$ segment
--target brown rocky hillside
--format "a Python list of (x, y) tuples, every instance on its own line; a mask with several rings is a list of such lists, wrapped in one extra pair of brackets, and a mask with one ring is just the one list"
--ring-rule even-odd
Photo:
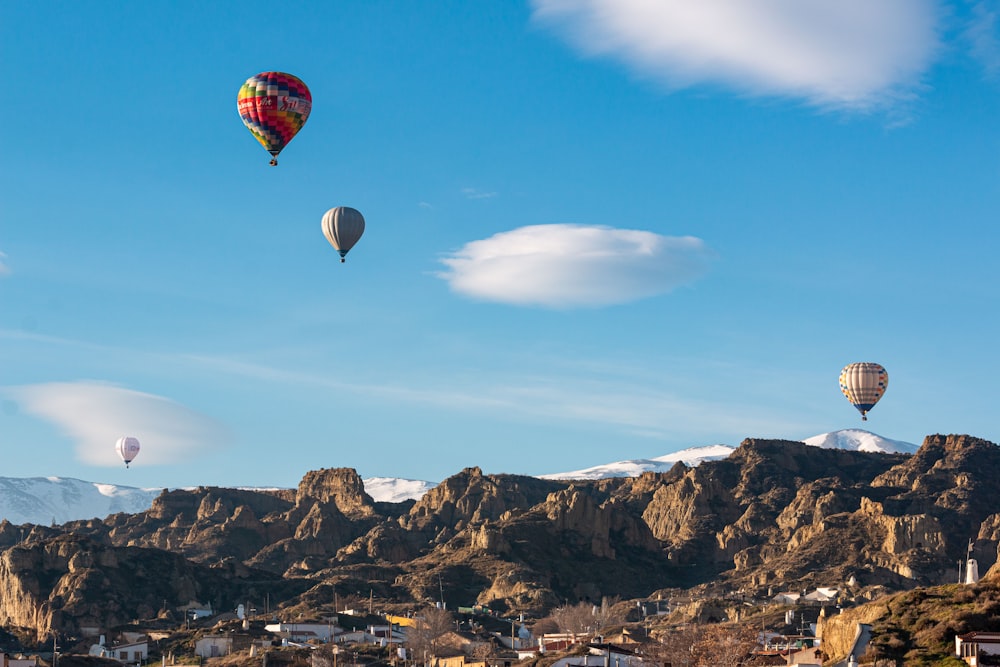
[(308, 472), (295, 491), (271, 492), (215, 488), (164, 492), (147, 512), (50, 527), (0, 525), (0, 613), (7, 626), (72, 631), (86, 624), (109, 625), (158, 614), (162, 608), (209, 602), (220, 611), (267, 594), (275, 605), (320, 608), (339, 596), (375, 597), (384, 605), (443, 599), (452, 607), (484, 603), (499, 609), (542, 614), (556, 604), (605, 597), (642, 598), (661, 590), (690, 589), (707, 596), (740, 590), (747, 596), (822, 586), (840, 587), (851, 597), (954, 582), (956, 560), (964, 559), (970, 538), (983, 573), (996, 562), (1000, 528), (1000, 447), (968, 435), (933, 435), (911, 456), (819, 449), (799, 442), (747, 439), (729, 459), (632, 478), (568, 482), (509, 475), (484, 475), (477, 467), (461, 471), (414, 503), (376, 503), (366, 494), (358, 473), (346, 468)]

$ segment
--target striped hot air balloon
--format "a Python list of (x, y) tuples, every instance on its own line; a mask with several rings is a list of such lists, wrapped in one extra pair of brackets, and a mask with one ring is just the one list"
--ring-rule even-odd
[(879, 364), (871, 362), (858, 362), (847, 365), (840, 373), (840, 387), (842, 392), (856, 409), (860, 411), (863, 420), (867, 421), (867, 414), (882, 397), (887, 387), (888, 377), (886, 370)]
[(365, 221), (361, 213), (355, 209), (341, 206), (333, 208), (327, 211), (322, 218), (322, 230), (324, 235), (329, 242), (339, 253), (343, 262), (348, 251), (353, 247), (363, 234), (365, 227)]
[(277, 166), (277, 156), (304, 125), (311, 111), (312, 99), (310, 91), (300, 79), (290, 74), (279, 72), (264, 72), (249, 78), (240, 89), (238, 96), (238, 112), (245, 125), (272, 156), (270, 165)]

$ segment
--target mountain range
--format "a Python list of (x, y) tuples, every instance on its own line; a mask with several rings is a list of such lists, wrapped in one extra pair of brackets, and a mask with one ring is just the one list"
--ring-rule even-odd
[[(266, 601), (285, 618), (324, 616), (337, 602), (355, 605), (357, 597), (397, 614), (439, 601), (451, 607), (483, 604), (500, 613), (524, 613), (539, 618), (567, 601), (634, 600), (669, 599), (688, 601), (687, 618), (725, 618), (744, 598), (768, 605), (777, 592), (836, 588), (842, 601), (854, 605), (898, 591), (956, 582), (955, 564), (974, 557), (985, 579), (1000, 579), (996, 564), (1000, 535), (1000, 446), (970, 435), (928, 435), (917, 449), (873, 436), (835, 432), (805, 442), (747, 438), (728, 455), (704, 449), (675, 462), (651, 460), (607, 467), (619, 475), (587, 479), (597, 471), (567, 473), (571, 479), (547, 479), (467, 468), (441, 481), (416, 500), (376, 501), (355, 469), (339, 468), (308, 471), (295, 489), (206, 488), (162, 490), (145, 510), (65, 522), (16, 525), (0, 519), (0, 615), (6, 626), (37, 638), (158, 618), (175, 622), (194, 604), (230, 610), (238, 603)], [(634, 476), (620, 475), (628, 467), (655, 466)]]
[[(159, 488), (140, 488), (92, 482), (71, 478), (49, 477), (19, 478), (0, 477), (0, 520), (5, 519), (16, 525), (28, 523), (39, 525), (61, 524), (76, 520), (101, 519), (114, 513), (138, 513), (150, 508), (154, 499), (165, 489)], [(692, 468), (704, 461), (725, 459), (737, 448), (719, 444), (691, 448), (650, 459), (625, 460), (574, 471), (539, 475), (539, 479), (560, 480), (594, 480), (621, 477), (636, 477), (645, 472), (667, 472), (679, 461)], [(803, 440), (805, 444), (823, 448), (870, 452), (913, 454), (918, 449), (918, 445), (889, 439), (861, 429), (846, 429), (814, 436)], [(428, 481), (385, 477), (363, 479), (365, 491), (377, 502), (399, 503), (408, 500), (418, 500), (438, 483)]]

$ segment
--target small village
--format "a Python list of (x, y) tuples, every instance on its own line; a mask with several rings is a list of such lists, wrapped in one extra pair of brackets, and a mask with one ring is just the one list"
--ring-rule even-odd
[[(162, 609), (157, 618), (116, 629), (84, 627), (80, 637), (53, 636), (30, 651), (13, 636), (0, 631), (0, 667), (254, 667), (513, 667), (680, 667), (760, 665), (863, 667), (900, 664), (880, 657), (878, 647), (868, 645), (870, 627), (857, 624), (854, 651), (846, 659), (831, 661), (822, 641), (825, 621), (842, 610), (843, 590), (819, 587), (811, 592), (778, 592), (763, 600), (736, 593), (727, 600), (703, 601), (659, 598), (626, 602), (606, 599), (599, 605), (586, 601), (560, 607), (544, 618), (506, 617), (484, 605), (460, 606), (453, 611), (442, 602), (409, 612), (377, 610), (374, 598), (347, 600), (309, 618), (303, 611), (261, 609), (247, 602), (224, 612), (196, 603), (177, 610)], [(1000, 664), (1000, 632), (975, 632), (955, 637), (955, 659), (973, 666)], [(690, 609), (695, 601), (701, 617), (678, 623), (680, 606)]]

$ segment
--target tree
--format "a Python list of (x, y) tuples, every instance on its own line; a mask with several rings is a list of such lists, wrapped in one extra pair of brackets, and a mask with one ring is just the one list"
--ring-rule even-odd
[(587, 634), (592, 630), (596, 630), (598, 625), (594, 612), (594, 606), (586, 602), (581, 602), (575, 605), (559, 607), (552, 612), (552, 616), (562, 632), (575, 634)]
[(711, 624), (703, 627), (698, 640), (692, 648), (697, 660), (694, 664), (698, 667), (738, 667), (747, 663), (757, 645), (757, 631), (747, 626), (720, 624)]
[(559, 625), (551, 615), (538, 620), (534, 625), (532, 631), (533, 635), (537, 636), (541, 636), (545, 634), (549, 634), (556, 633), (560, 631)]
[(698, 644), (702, 633), (699, 626), (691, 625), (686, 625), (667, 630), (656, 637), (658, 641), (644, 648), (644, 653), (649, 656), (650, 661), (664, 667), (691, 667), (695, 665), (695, 648)]
[(613, 597), (604, 597), (600, 606), (594, 608), (593, 613), (596, 623), (595, 628), (602, 629), (614, 625), (620, 625), (625, 623), (625, 614), (621, 609), (615, 607), (620, 603), (621, 599), (618, 595)]
[(453, 629), (453, 618), (451, 613), (441, 608), (433, 607), (426, 610), (416, 617), (416, 625), (408, 629), (406, 645), (411, 651), (413, 656), (417, 658), (428, 655), (433, 656), (439, 647), (441, 637)]

